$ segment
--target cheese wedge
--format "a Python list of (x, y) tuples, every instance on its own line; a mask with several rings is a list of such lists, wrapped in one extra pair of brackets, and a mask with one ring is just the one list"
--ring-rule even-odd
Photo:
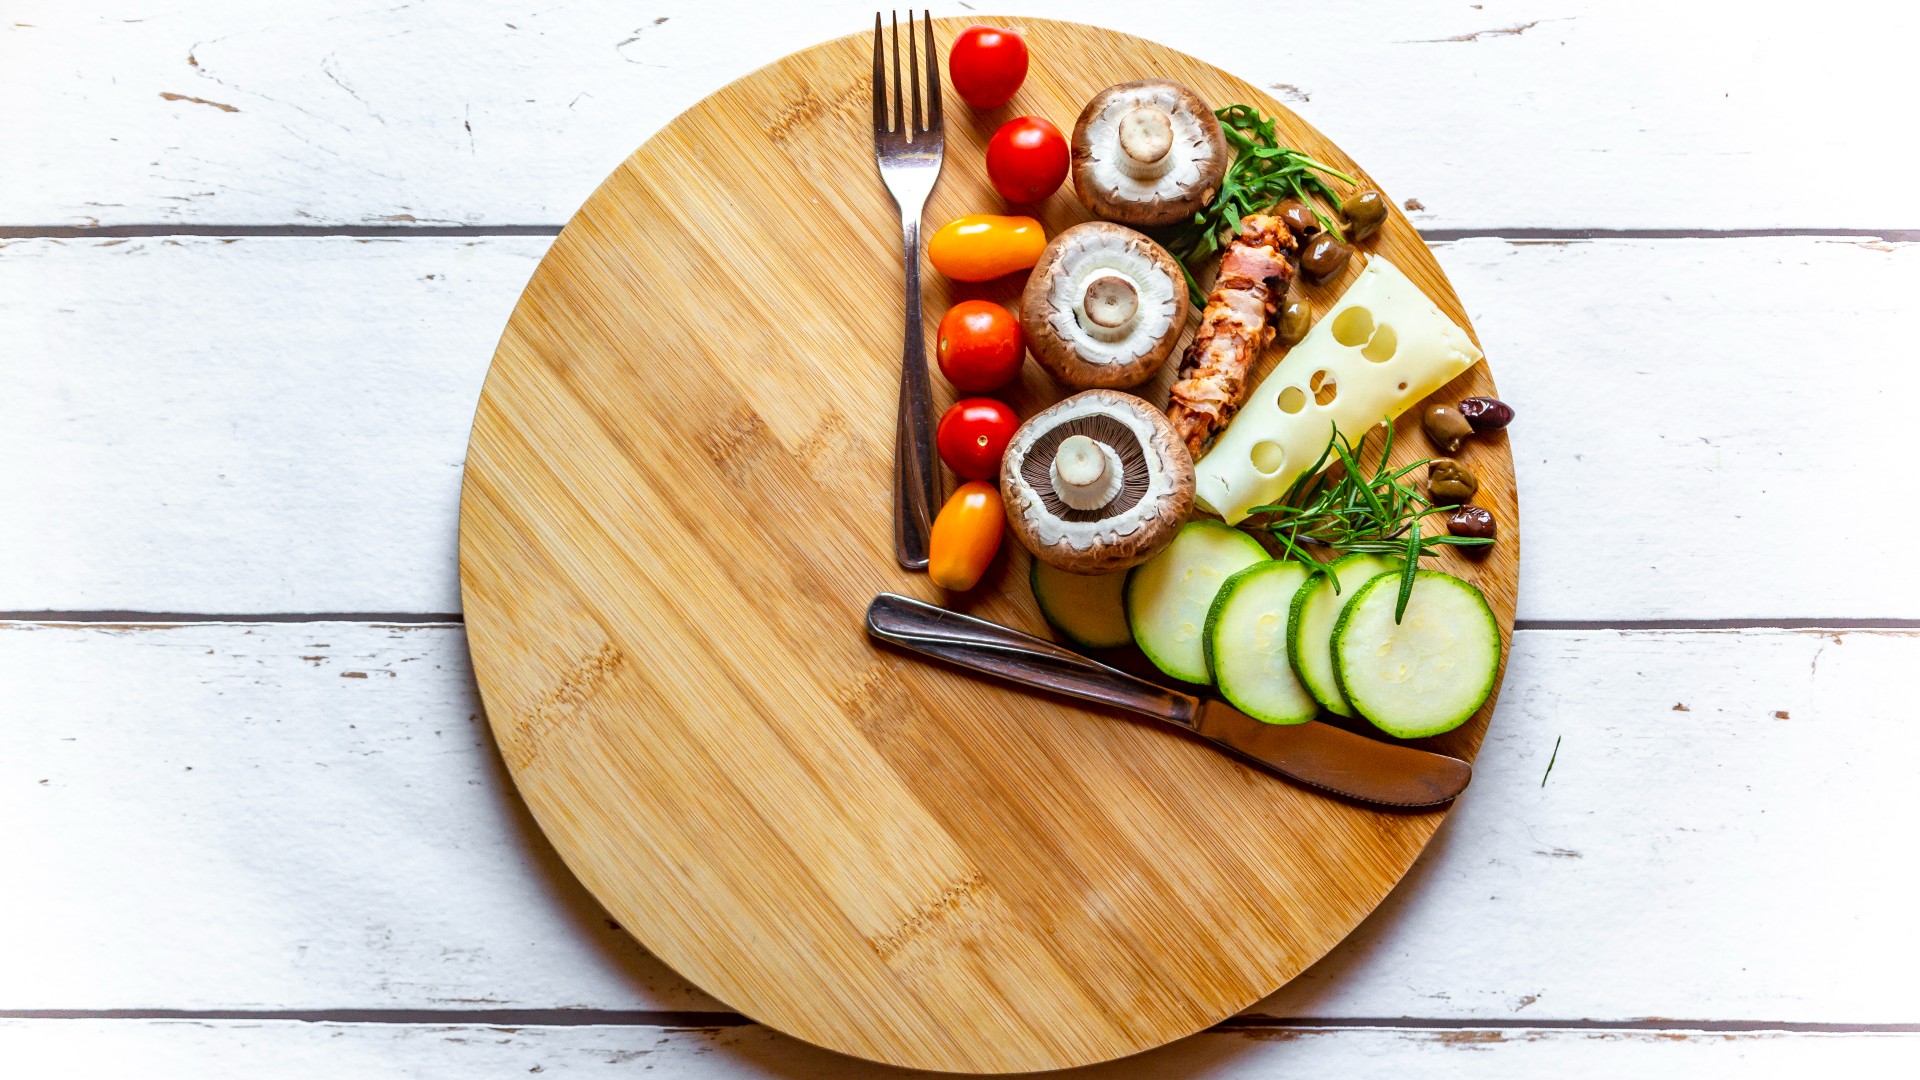
[(1417, 286), (1386, 259), (1376, 254), (1334, 306), (1257, 386), (1230, 425), (1196, 467), (1196, 502), (1233, 524), (1247, 517), (1251, 508), (1275, 502), (1320, 457), (1336, 427), (1355, 447), (1372, 426), (1393, 418), (1461, 373), (1484, 356), (1462, 329), (1445, 316)]

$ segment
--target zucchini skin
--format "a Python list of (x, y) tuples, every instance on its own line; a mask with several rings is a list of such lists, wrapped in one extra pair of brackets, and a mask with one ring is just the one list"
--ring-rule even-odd
[[(1202, 519), (1185, 524), (1174, 541), (1153, 558), (1130, 570), (1124, 593), (1124, 603), (1129, 627), (1136, 643), (1151, 662), (1160, 670), (1172, 678), (1198, 686), (1212, 685), (1213, 679), (1211, 665), (1207, 662), (1202, 628), (1201, 666), (1205, 670), (1195, 671), (1184, 667), (1156, 650), (1149, 640), (1154, 635), (1141, 633), (1141, 628), (1148, 620), (1141, 610), (1142, 574), (1172, 554), (1190, 533), (1206, 531), (1233, 537), (1247, 547), (1253, 564), (1270, 561), (1271, 557), (1255, 538), (1218, 520)], [(1208, 597), (1209, 611), (1213, 597)]]
[(1279, 725), (1299, 724), (1315, 718), (1319, 710), (1318, 702), (1300, 676), (1290, 656), (1292, 643), (1291, 622), (1298, 605), (1294, 601), (1315, 575), (1307, 574), (1283, 610), (1289, 624), (1282, 629), (1282, 636), (1289, 654), (1288, 666), (1300, 690), (1315, 707), (1301, 714), (1275, 714), (1245, 699), (1228, 686), (1227, 680), (1220, 675), (1215, 642), (1219, 625), (1234, 594), (1246, 580), (1260, 575), (1284, 572), (1275, 568), (1305, 566), (1297, 561), (1276, 559), (1255, 563), (1231, 575), (1223, 582), (1210, 607), (1203, 633), (1203, 646), (1209, 668), (1222, 695), (1236, 708), (1261, 722)]
[[(1352, 718), (1359, 715), (1338, 685), (1338, 673), (1335, 669), (1333, 687), (1323, 687), (1307, 675), (1300, 649), (1301, 642), (1291, 630), (1301, 624), (1307, 604), (1321, 581), (1328, 580), (1325, 572), (1315, 572), (1297, 593), (1289, 613), (1290, 629), (1288, 640), (1289, 661), (1299, 675), (1302, 683), (1327, 711), (1340, 716)], [(1349, 553), (1338, 558), (1330, 566), (1338, 576), (1343, 566), (1349, 569), (1365, 560), (1385, 565), (1397, 573), (1403, 566), (1403, 561), (1391, 557), (1359, 553)], [(1343, 608), (1375, 574), (1359, 577), (1349, 573), (1340, 579), (1344, 595)], [(1330, 629), (1327, 640), (1328, 660), (1329, 667), (1336, 667), (1331, 660), (1332, 638)]]
[(1497, 621), (1481, 590), (1471, 582), (1439, 571), (1418, 569), (1415, 574), (1415, 590), (1423, 579), (1441, 582), (1446, 587), (1470, 596), (1485, 622), (1485, 631), (1492, 655), (1481, 683), (1469, 704), (1453, 715), (1414, 728), (1378, 715), (1377, 703), (1370, 712), (1364, 693), (1356, 695), (1342, 660), (1342, 648), (1355, 615), (1374, 593), (1381, 590), (1399, 591), (1397, 575), (1383, 574), (1368, 581), (1349, 603), (1336, 624), (1332, 640), (1335, 673), (1342, 692), (1365, 719), (1387, 734), (1399, 739), (1415, 739), (1435, 736), (1458, 728), (1476, 713), (1493, 691), (1504, 655)]
[(1124, 572), (1116, 572), (1122, 579), (1119, 606), (1119, 618), (1128, 635), (1120, 640), (1094, 639), (1075, 632), (1068, 620), (1061, 618), (1048, 600), (1049, 590), (1042, 585), (1043, 566), (1047, 565), (1037, 558), (1030, 558), (1029, 585), (1037, 606), (1050, 627), (1079, 648), (1093, 650), (1120, 648), (1132, 643), (1131, 628), (1127, 621), (1124, 603)]

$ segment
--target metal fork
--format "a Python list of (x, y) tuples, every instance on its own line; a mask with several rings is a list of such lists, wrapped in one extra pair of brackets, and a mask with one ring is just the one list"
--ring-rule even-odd
[(926, 56), (925, 87), (927, 109), (923, 121), (920, 67), (912, 14), (909, 10), (907, 82), (911, 85), (911, 125), (903, 107), (898, 13), (893, 16), (891, 118), (887, 107), (887, 74), (881, 16), (876, 12), (873, 64), (872, 106), (876, 158), (881, 177), (901, 216), (905, 253), (905, 338), (896, 428), (894, 518), (897, 559), (904, 568), (917, 571), (927, 568), (933, 510), (939, 495), (932, 447), (931, 392), (925, 349), (920, 290), (920, 216), (941, 171), (944, 145), (939, 67), (929, 12), (923, 11)]

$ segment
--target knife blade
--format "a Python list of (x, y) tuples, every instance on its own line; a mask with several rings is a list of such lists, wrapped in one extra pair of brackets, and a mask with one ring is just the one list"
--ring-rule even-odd
[(1411, 808), (1438, 806), (1458, 796), (1471, 781), (1471, 765), (1462, 759), (1383, 742), (1319, 721), (1283, 725), (1263, 723), (1218, 700), (1202, 699), (1191, 726), (1195, 733), (1234, 754), (1303, 784), (1374, 804)]
[(1410, 809), (1442, 805), (1462, 792), (1471, 779), (1471, 764), (1458, 758), (1376, 740), (1318, 721), (1289, 725), (1264, 724), (1221, 702), (1158, 686), (1042, 639), (997, 624), (885, 592), (870, 603), (866, 622), (870, 635), (920, 654), (1027, 686), (1126, 709), (1189, 731), (1246, 762), (1317, 789), (1371, 804)]

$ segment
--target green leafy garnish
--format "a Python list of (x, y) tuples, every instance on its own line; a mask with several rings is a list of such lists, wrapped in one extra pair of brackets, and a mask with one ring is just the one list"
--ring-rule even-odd
[(1191, 296), (1196, 307), (1203, 307), (1207, 299), (1187, 265), (1220, 251), (1223, 242), (1239, 231), (1242, 217), (1267, 210), (1290, 197), (1310, 207), (1324, 229), (1338, 239), (1344, 239), (1334, 220), (1311, 198), (1316, 194), (1338, 211), (1342, 201), (1322, 176), (1332, 176), (1352, 186), (1357, 179), (1302, 152), (1281, 145), (1274, 122), (1249, 105), (1234, 104), (1214, 111), (1226, 138), (1235, 150), (1235, 157), (1227, 169), (1216, 197), (1171, 237), (1167, 247), (1185, 271)]
[[(1251, 509), (1250, 514), (1268, 514), (1265, 526), (1288, 555), (1327, 575), (1337, 592), (1342, 588), (1330, 564), (1338, 554), (1358, 552), (1399, 556), (1404, 562), (1394, 621), (1400, 622), (1409, 601), (1419, 559), (1447, 546), (1474, 547), (1492, 544), (1492, 539), (1425, 534), (1420, 523), (1432, 515), (1452, 511), (1452, 507), (1431, 503), (1406, 478), (1432, 461), (1424, 458), (1396, 469), (1388, 465), (1395, 431), (1389, 422), (1373, 469), (1363, 469), (1358, 452), (1336, 429), (1317, 461), (1296, 479), (1279, 502)], [(1310, 548), (1324, 552), (1318, 558)]]

